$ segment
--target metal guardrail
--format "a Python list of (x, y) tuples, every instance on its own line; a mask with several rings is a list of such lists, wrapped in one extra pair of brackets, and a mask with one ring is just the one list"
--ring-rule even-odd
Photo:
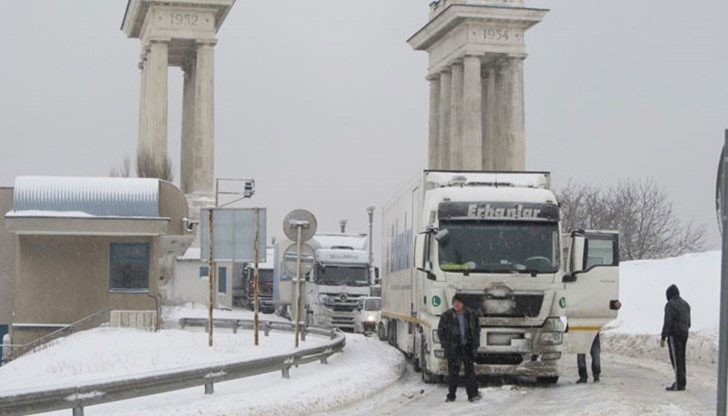
[(110, 309), (104, 309), (65, 326), (29, 343), (20, 345), (12, 345), (9, 351), (6, 355), (4, 362), (8, 362), (30, 352), (34, 352), (49, 347), (51, 342), (59, 338), (64, 337), (73, 333), (94, 328), (109, 322), (110, 318)]
[[(331, 338), (325, 345), (304, 349), (291, 353), (237, 362), (214, 364), (132, 377), (115, 379), (103, 382), (82, 384), (78, 386), (48, 389), (26, 390), (16, 392), (0, 393), (0, 415), (24, 415), (66, 409), (73, 409), (73, 416), (83, 416), (85, 407), (93, 405), (146, 396), (199, 386), (204, 386), (205, 394), (213, 394), (215, 383), (248, 377), (280, 370), (284, 378), (290, 378), (290, 367), (316, 361), (326, 364), (328, 358), (345, 347), (345, 335), (336, 329), (309, 327), (307, 333)], [(239, 328), (253, 328), (253, 320), (223, 319), (214, 319), (214, 326), (229, 326), (235, 331)], [(296, 327), (292, 323), (260, 321), (266, 335), (272, 330), (290, 332)], [(181, 319), (179, 323), (183, 326), (208, 326), (208, 319)]]

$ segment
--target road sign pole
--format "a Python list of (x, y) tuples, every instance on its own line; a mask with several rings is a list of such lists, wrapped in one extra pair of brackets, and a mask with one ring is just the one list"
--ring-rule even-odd
[(255, 243), (254, 252), (255, 254), (254, 259), (254, 342), (255, 346), (259, 346), (259, 317), (258, 313), (259, 307), (259, 209), (255, 208), (255, 232), (254, 245)]
[(722, 193), (721, 198), (720, 221), (722, 225), (722, 259), (721, 282), (720, 315), (719, 350), (718, 377), (717, 400), (717, 410), (716, 414), (719, 416), (726, 416), (726, 399), (728, 384), (728, 216), (726, 212), (728, 209), (728, 181), (725, 180), (725, 176), (728, 171), (728, 159), (726, 152), (728, 149), (728, 130), (726, 130), (724, 147), (721, 157), (722, 171), (723, 175), (719, 179), (719, 186)]
[(295, 317), (296, 321), (295, 326), (295, 347), (298, 348), (299, 344), (300, 325), (301, 305), (301, 246), (302, 240), (301, 236), (302, 232), (302, 224), (296, 224), (297, 232), (297, 248), (296, 271), (296, 284), (297, 288), (296, 305), (296, 310)]
[(214, 299), (214, 268), (215, 268), (213, 247), (214, 235), (213, 214), (214, 210), (210, 208), (208, 217), (209, 225), (209, 253), (208, 268), (209, 290), (209, 312), (208, 335), (208, 346), (213, 347), (213, 330), (214, 326), (213, 321)]

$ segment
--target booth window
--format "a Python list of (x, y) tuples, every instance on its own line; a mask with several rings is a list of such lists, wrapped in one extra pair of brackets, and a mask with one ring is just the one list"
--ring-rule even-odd
[(209, 267), (207, 266), (203, 266), (199, 267), (199, 277), (202, 278), (207, 278), (209, 275)]
[(222, 267), (218, 268), (218, 293), (227, 293), (227, 268), (225, 267)]
[(128, 292), (146, 292), (149, 288), (150, 248), (150, 243), (112, 243), (110, 246), (110, 264), (109, 287), (109, 291)]

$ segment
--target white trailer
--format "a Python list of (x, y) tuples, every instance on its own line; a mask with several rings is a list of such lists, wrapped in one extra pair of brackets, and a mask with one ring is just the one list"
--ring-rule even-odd
[(436, 333), (440, 315), (450, 307), (451, 298), (457, 293), (464, 297), (468, 306), (480, 313), (481, 345), (476, 356), (476, 372), (481, 375), (534, 376), (542, 383), (557, 383), (567, 322), (575, 336), (572, 348), (578, 352), (587, 352), (594, 336), (603, 325), (616, 318), (618, 307), (618, 235), (610, 232), (581, 232), (569, 236), (567, 257), (575, 266), (567, 265), (563, 255), (558, 202), (550, 189), (550, 174), (545, 172), (502, 172), (424, 171), (413, 180), (383, 209), (382, 321), (377, 332), (410, 357), (426, 382), (436, 381), (447, 374), (447, 363)]

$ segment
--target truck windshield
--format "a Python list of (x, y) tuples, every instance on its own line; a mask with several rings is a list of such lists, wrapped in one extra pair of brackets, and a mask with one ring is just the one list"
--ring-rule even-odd
[(339, 266), (335, 265), (323, 265), (319, 263), (316, 266), (316, 281), (318, 284), (331, 285), (365, 286), (369, 285), (369, 271), (368, 267)]
[[(259, 281), (261, 282), (272, 281), (273, 279), (273, 270), (269, 269), (259, 269), (258, 272)], [(254, 277), (254, 269), (249, 267), (248, 272), (248, 276), (251, 281)]]
[(553, 273), (559, 270), (559, 235), (557, 223), (500, 221), (441, 221), (440, 230), (448, 229), (449, 235), (439, 243), (439, 261), (441, 269), (446, 272), (521, 273)]

